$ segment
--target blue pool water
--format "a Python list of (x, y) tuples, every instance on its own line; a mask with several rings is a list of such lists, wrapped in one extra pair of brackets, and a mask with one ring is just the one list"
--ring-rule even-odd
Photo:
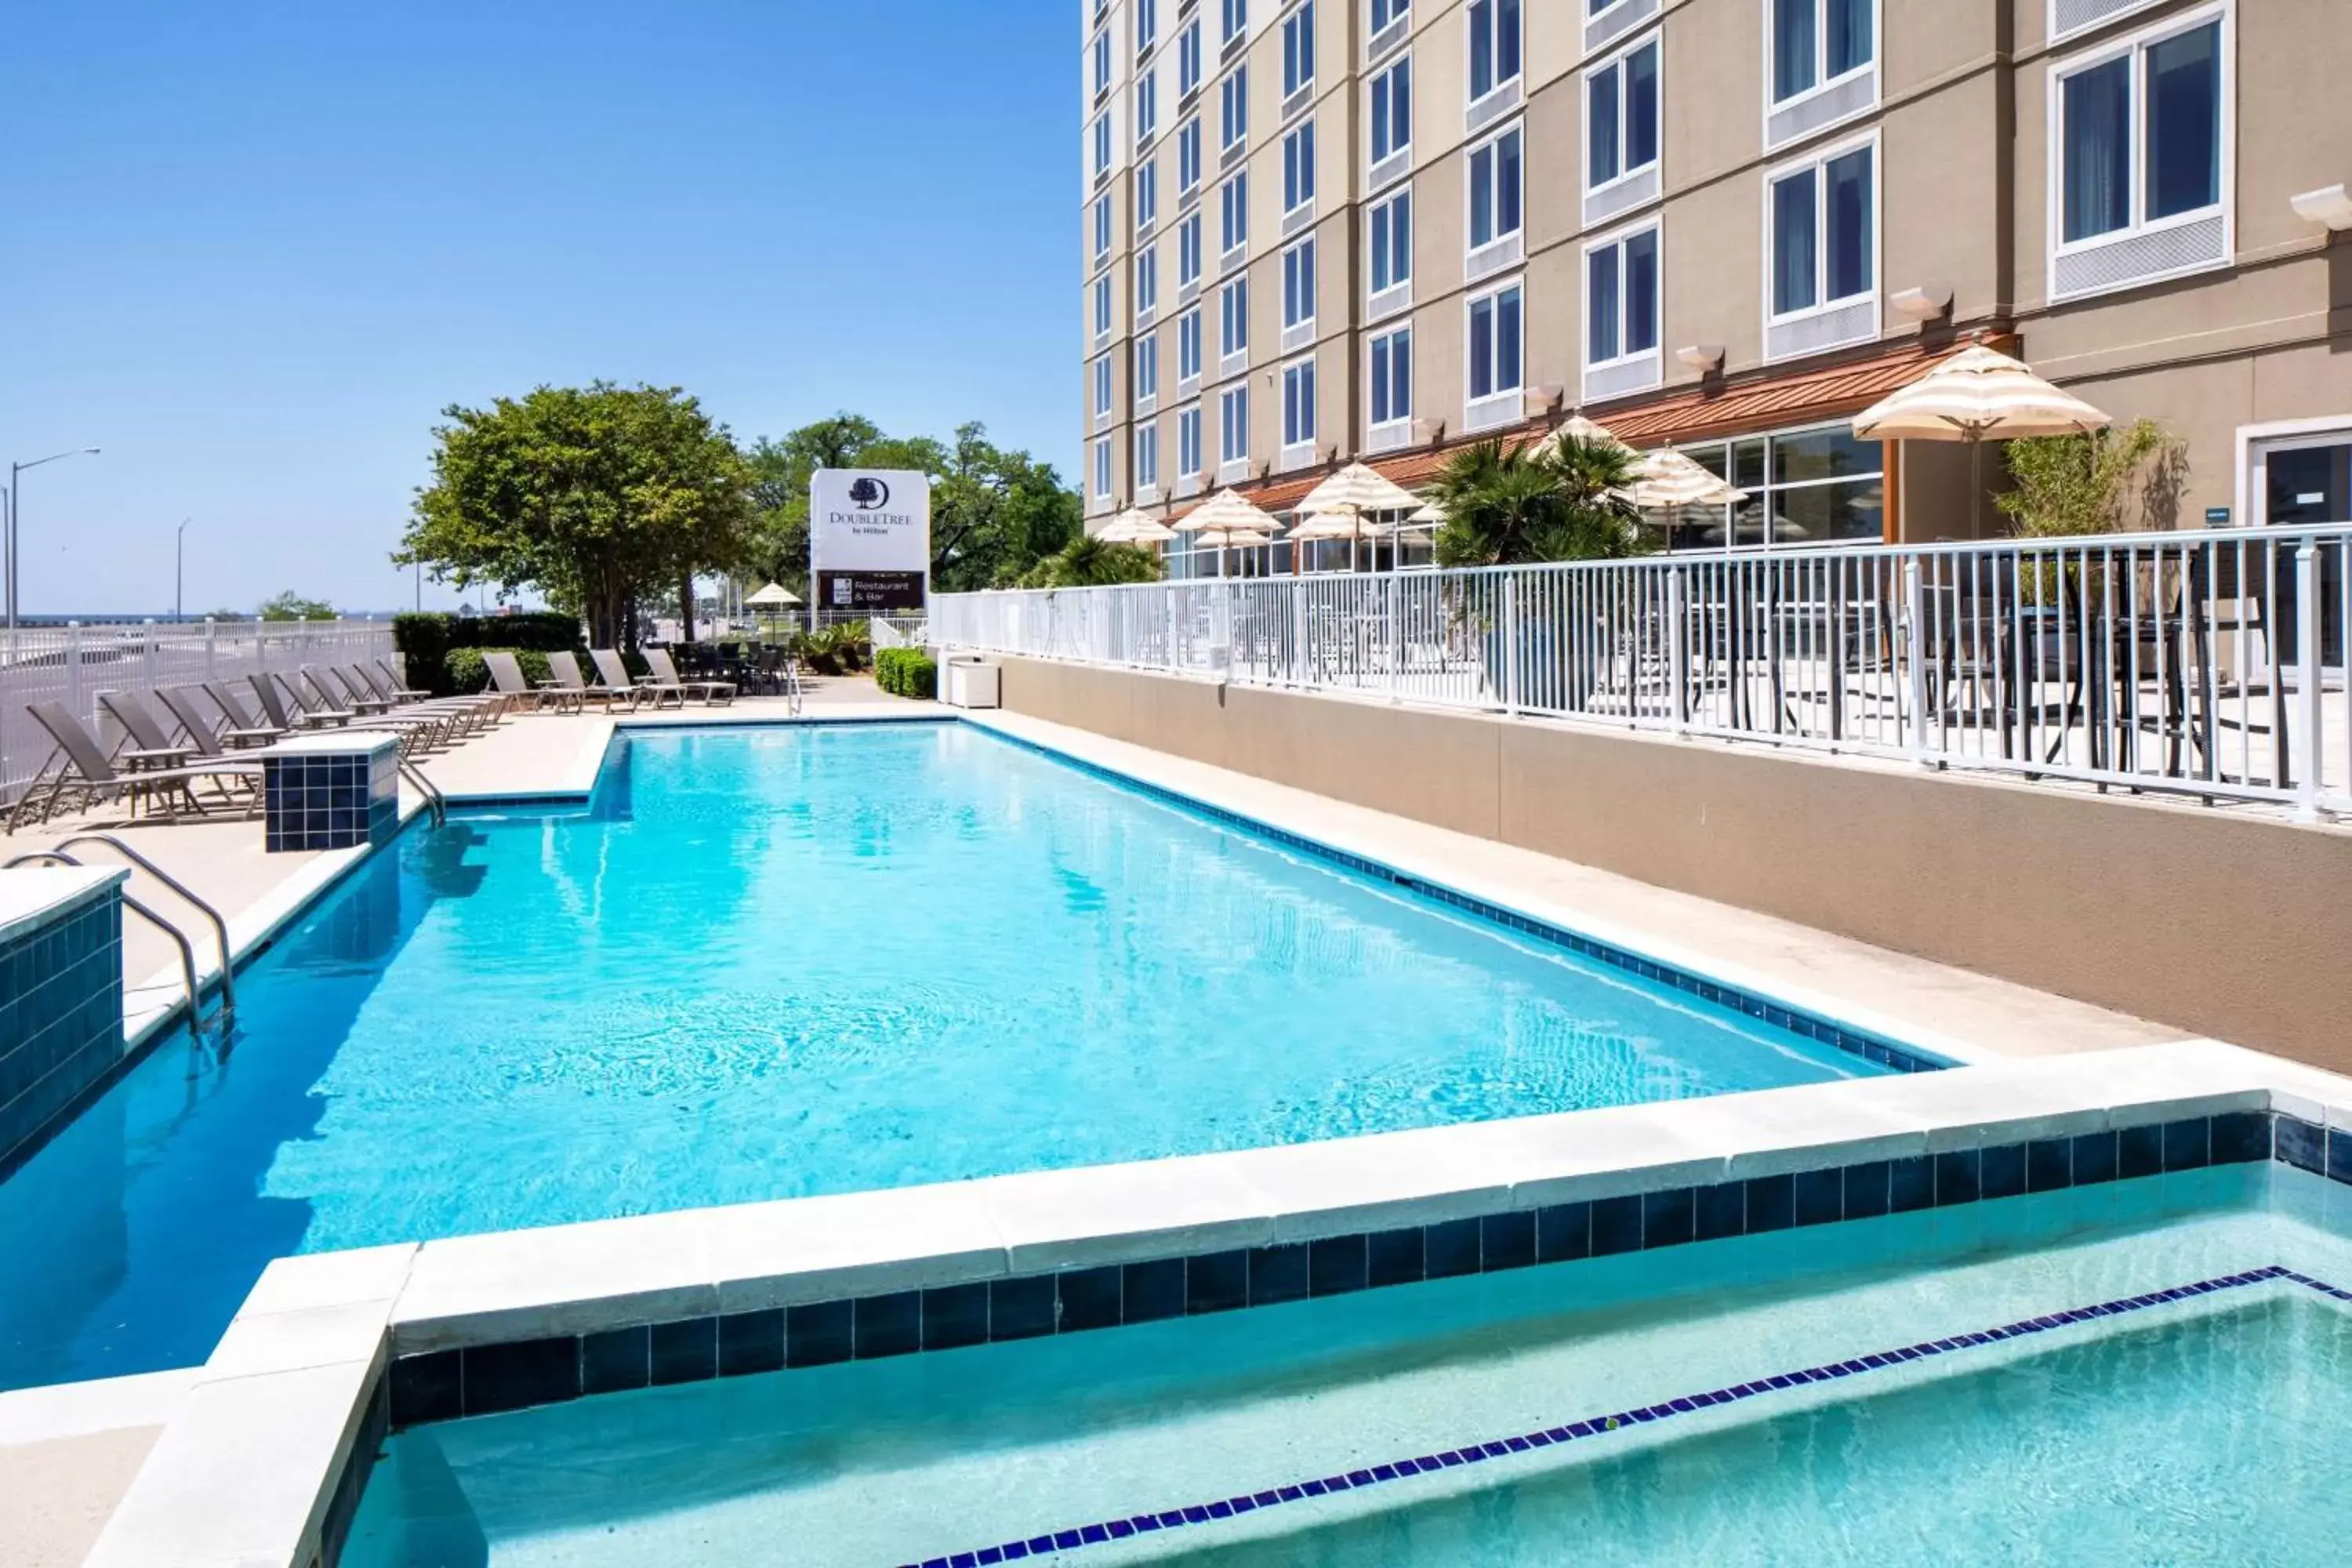
[(1865, 1062), (1176, 809), (960, 724), (641, 735), (614, 755), (592, 811), (477, 817), (411, 832), (361, 868), (250, 968), (241, 984), (244, 1037), (225, 1064), (168, 1041), (0, 1189), (0, 1242), (15, 1282), (0, 1300), (0, 1386), (149, 1370), (199, 1361), (269, 1257), (667, 1209), (1122, 1161), (1808, 1082), (1879, 1071)]
[[(2352, 1274), (2340, 1187), (2279, 1165), (2200, 1171), (1718, 1242), (1162, 1322), (642, 1391), (414, 1428), (393, 1436), (366, 1489), (345, 1563), (528, 1568), (790, 1562), (887, 1564), (947, 1560), (1009, 1542), (1055, 1541), (1054, 1563), (1407, 1568), (1580, 1563), (1760, 1568), (1790, 1563), (2315, 1564), (2340, 1562), (2352, 1496), (2352, 1310), (2303, 1281)], [(1682, 1398), (1683, 1414), (1587, 1429), (1569, 1441), (1301, 1497), (1294, 1484)], [(1802, 1384), (1770, 1376), (1942, 1339), (1947, 1352)], [(1239, 1514), (1197, 1504), (1261, 1495), (1280, 1500)], [(2122, 1310), (2055, 1326), (2044, 1315), (2095, 1305)], [(1738, 1385), (1753, 1392), (1706, 1407), (1686, 1397)], [(2037, 1320), (2043, 1327), (1994, 1342), (1984, 1331)], [(2238, 1282), (2184, 1298), (2178, 1287), (2223, 1277)]]

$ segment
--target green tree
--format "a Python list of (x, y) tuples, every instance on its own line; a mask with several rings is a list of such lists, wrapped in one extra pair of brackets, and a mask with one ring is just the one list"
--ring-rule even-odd
[(335, 619), (337, 612), (327, 602), (303, 596), (290, 590), (274, 595), (261, 604), (257, 610), (258, 618), (265, 621), (279, 622)]
[(753, 469), (725, 431), (680, 390), (598, 383), (584, 388), (540, 387), (522, 399), (499, 399), (483, 410), (451, 405), (435, 433), (434, 483), (419, 490), (396, 564), (425, 563), (438, 580), (495, 583), (503, 595), (533, 585), (556, 607), (582, 616), (596, 646), (634, 647), (640, 603), (657, 594), (671, 596), (697, 571), (737, 569), (743, 562), (754, 531)]
[(1018, 586), (1036, 588), (1073, 587), (1159, 581), (1163, 574), (1160, 555), (1135, 544), (1109, 543), (1083, 533), (1059, 552), (1040, 561), (1021, 576)]
[(1633, 479), (1633, 455), (1622, 446), (1564, 437), (1549, 452), (1529, 445), (1508, 449), (1498, 440), (1480, 441), (1453, 455), (1432, 484), (1432, 496), (1445, 515), (1432, 542), (1435, 558), (1442, 567), (1483, 566), (1535, 562), (1615, 558), (1642, 552), (1637, 513), (1623, 493)]
[(1997, 497), (1994, 503), (2011, 522), (2016, 535), (2033, 539), (2109, 533), (2122, 525), (2130, 488), (2141, 468), (2154, 459), (2146, 500), (2160, 508), (2180, 444), (2156, 421), (2143, 418), (2121, 429), (2008, 441), (2003, 457), (2015, 488)]

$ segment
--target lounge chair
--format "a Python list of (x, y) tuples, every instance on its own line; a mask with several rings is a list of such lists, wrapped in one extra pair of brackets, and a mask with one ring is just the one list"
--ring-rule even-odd
[(99, 702), (122, 729), (128, 740), (115, 752), (136, 766), (168, 766), (183, 763), (213, 742), (209, 734), (192, 735), (186, 744), (175, 740), (134, 690), (100, 692)]
[(720, 679), (681, 679), (668, 650), (662, 648), (648, 648), (644, 652), (653, 679), (648, 682), (657, 689), (675, 689), (685, 694), (698, 694), (709, 705), (730, 705), (738, 689), (735, 682)]
[(394, 664), (394, 659), (403, 657), (396, 655), (390, 658), (381, 657), (359, 661), (358, 668), (370, 672), (374, 683), (381, 689), (404, 701), (421, 700), (432, 698), (434, 694), (428, 690), (410, 687), (403, 671)]
[(282, 738), (288, 731), (285, 728), (269, 722), (267, 715), (247, 708), (229, 682), (216, 679), (205, 682), (204, 689), (226, 719), (233, 733), (260, 737), (272, 741)]
[(330, 728), (393, 732), (401, 739), (403, 754), (409, 754), (427, 744), (440, 727), (437, 721), (416, 721), (380, 718), (362, 719), (349, 710), (328, 705), (318, 696), (307, 696), (283, 676), (263, 672), (249, 678), (272, 721), (309, 730)]
[(492, 689), (510, 702), (529, 702), (539, 711), (552, 706), (561, 711), (568, 708), (572, 712), (584, 711), (583, 694), (555, 680), (534, 686), (524, 673), (515, 654), (499, 651), (486, 651), (482, 657), (492, 679)]
[(430, 713), (451, 715), (467, 731), (479, 731), (503, 716), (506, 701), (497, 694), (478, 692), (442, 697), (407, 691), (395, 686), (364, 661), (330, 668), (354, 695), (367, 694), (394, 704), (392, 716)]
[(329, 703), (341, 703), (361, 715), (359, 722), (365, 727), (396, 730), (415, 739), (402, 747), (404, 754), (425, 748), (444, 746), (454, 741), (467, 721), (467, 713), (452, 709), (413, 707), (404, 709), (331, 667), (303, 667), (301, 676)]
[(674, 685), (665, 686), (650, 677), (632, 682), (618, 649), (591, 648), (591, 657), (606, 689), (625, 689), (630, 692), (632, 710), (649, 699), (658, 710), (665, 700), (674, 699), (681, 709), (685, 704), (685, 690)]
[(161, 689), (156, 695), (184, 729), (200, 756), (214, 757), (223, 754), (223, 749), (238, 750), (271, 743), (283, 732), (270, 726), (240, 727), (224, 708), (224, 717), (230, 720), (226, 728), (215, 723), (202, 708), (199, 689), (192, 686)]
[[(57, 747), (11, 807), (5, 826), (10, 833), (28, 818), (47, 822), (69, 798), (79, 810), (109, 799), (128, 798), (135, 816), (141, 802), (160, 803), (166, 816), (176, 821), (178, 800), (198, 812), (204, 809), (187, 788), (194, 782), (206, 779), (217, 784), (227, 777), (256, 783), (264, 770), (259, 760), (219, 760), (118, 773), (96, 736), (58, 701), (45, 701), (29, 704), (26, 710), (51, 736)], [(249, 806), (258, 806), (259, 792), (255, 789)]]
[(326, 706), (341, 708), (363, 717), (373, 717), (388, 711), (397, 704), (376, 695), (372, 690), (362, 693), (352, 691), (346, 683), (331, 670), (314, 665), (304, 665), (298, 671), (298, 679), (315, 692)]
[[(549, 668), (563, 689), (576, 694), (582, 701), (601, 701), (608, 710), (614, 702), (626, 701), (633, 710), (639, 703), (639, 695), (634, 686), (625, 680), (617, 686), (605, 681), (592, 685), (584, 680), (573, 654), (568, 650), (555, 650), (548, 654)], [(603, 673), (601, 659), (598, 669)]]

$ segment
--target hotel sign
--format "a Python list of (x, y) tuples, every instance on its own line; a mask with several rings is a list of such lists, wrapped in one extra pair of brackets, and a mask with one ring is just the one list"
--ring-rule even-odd
[(826, 613), (890, 614), (922, 610), (926, 603), (930, 556), (929, 479), (919, 471), (824, 468), (811, 478), (810, 552), (814, 609)]

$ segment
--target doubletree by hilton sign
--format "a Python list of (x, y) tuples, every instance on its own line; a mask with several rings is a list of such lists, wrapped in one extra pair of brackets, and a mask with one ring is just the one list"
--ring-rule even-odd
[(810, 547), (815, 610), (829, 613), (887, 614), (919, 611), (926, 605), (930, 552), (929, 477), (916, 470), (816, 469), (811, 479)]

